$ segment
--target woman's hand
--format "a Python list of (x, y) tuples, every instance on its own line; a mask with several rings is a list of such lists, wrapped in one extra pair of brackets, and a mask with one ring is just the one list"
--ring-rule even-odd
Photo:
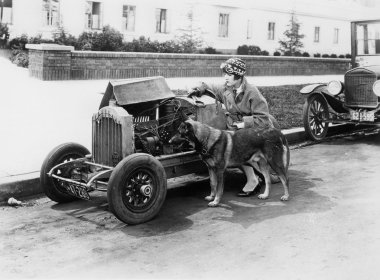
[(190, 89), (188, 92), (187, 98), (188, 97), (190, 98), (194, 96), (199, 97), (202, 95), (201, 90), (198, 88), (197, 87)]
[(243, 129), (245, 127), (244, 122), (233, 122), (233, 125), (237, 127), (239, 129)]

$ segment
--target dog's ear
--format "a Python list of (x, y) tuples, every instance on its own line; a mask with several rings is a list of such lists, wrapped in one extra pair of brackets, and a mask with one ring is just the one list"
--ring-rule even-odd
[(188, 120), (183, 123), (186, 125), (186, 133), (189, 134), (189, 132), (193, 132), (194, 131), (193, 122), (193, 121), (190, 117)]
[(186, 114), (184, 110), (180, 110), (179, 115), (179, 119), (183, 122), (184, 122), (189, 119), (188, 115)]

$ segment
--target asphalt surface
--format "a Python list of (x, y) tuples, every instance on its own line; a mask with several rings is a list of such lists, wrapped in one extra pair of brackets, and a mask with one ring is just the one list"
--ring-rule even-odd
[(220, 207), (209, 208), (203, 198), (209, 193), (208, 182), (198, 183), (187, 182), (185, 186), (170, 190), (162, 210), (154, 220), (137, 226), (128, 226), (119, 221), (108, 211), (106, 194), (96, 193), (93, 201), (81, 201), (65, 204), (56, 204), (46, 198), (26, 200), (23, 206), (15, 208), (6, 206), (0, 207), (1, 224), (0, 231), (0, 279), (57, 279), (280, 279), (367, 280), (378, 279), (380, 255), (380, 202), (379, 174), (380, 134), (365, 136), (350, 136), (291, 150), (291, 162), (289, 170), (291, 199), (287, 202), (279, 201), (283, 191), (281, 184), (274, 184), (269, 200), (260, 200), (255, 197), (241, 198), (234, 195), (245, 184), (242, 174), (228, 173), (225, 193)]
[[(39, 170), (46, 155), (55, 147), (66, 142), (77, 142), (91, 149), (91, 117), (97, 110), (109, 80), (61, 81), (43, 81), (29, 77), (28, 69), (17, 67), (4, 57), (0, 57), (1, 97), (1, 109), (0, 128), (2, 133), (0, 139), (0, 203), (12, 196), (19, 198), (40, 192), (38, 185)], [(325, 82), (335, 79), (343, 80), (343, 75), (325, 76), (283, 76), (261, 77), (248, 77), (249, 81), (259, 86), (272, 85), (299, 84)], [(221, 82), (221, 77), (214, 78), (170, 78), (166, 80), (171, 90), (182, 89), (189, 89), (199, 81), (212, 82)], [(302, 137), (303, 128), (284, 132), (297, 137)]]

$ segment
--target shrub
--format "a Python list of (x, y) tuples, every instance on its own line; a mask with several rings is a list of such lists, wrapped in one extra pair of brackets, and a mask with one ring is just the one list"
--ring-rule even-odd
[(84, 32), (80, 34), (77, 41), (76, 48), (79, 50), (90, 50), (92, 49), (93, 33), (91, 32)]
[(14, 49), (10, 58), (11, 61), (18, 66), (22, 67), (27, 68), (29, 63), (28, 53), (24, 50), (18, 49)]
[(22, 34), (21, 36), (11, 39), (9, 43), (9, 47), (12, 49), (16, 49), (25, 50), (25, 46), (28, 42), (28, 38), (26, 34)]
[[(261, 51), (260, 47), (252, 45), (240, 45), (242, 46), (238, 46), (237, 50), (237, 54), (240, 55), (262, 55), (262, 51)], [(268, 54), (269, 56), (269, 53)]]
[(246, 45), (240, 45), (242, 46), (238, 46), (237, 50), (237, 54), (240, 55), (248, 55), (248, 46)]
[(31, 44), (37, 44), (50, 43), (50, 44), (54, 43), (54, 41), (49, 39), (42, 39), (42, 35), (38, 35), (34, 37), (30, 37), (28, 40), (28, 43)]
[(299, 57), (303, 56), (301, 55), (303, 54), (299, 51), (295, 51), (294, 54), (294, 56)]
[(337, 58), (337, 55), (336, 54), (332, 54), (331, 53), (330, 58)]
[(5, 47), (7, 42), (9, 38), (9, 29), (7, 24), (2, 24), (0, 21), (0, 47), (4, 48)]
[(72, 35), (69, 34), (65, 32), (64, 28), (60, 29), (58, 33), (55, 33), (53, 37), (54, 39), (54, 43), (61, 45), (65, 45), (72, 46), (76, 47), (78, 43), (78, 39)]
[(275, 51), (273, 54), (273, 56), (281, 56), (281, 53), (279, 51)]
[[(150, 38), (145, 38), (144, 36), (140, 36), (138, 40), (134, 39), (131, 43), (127, 43), (127, 48), (129, 51), (136, 52), (160, 52), (160, 45), (158, 41), (151, 41)], [(171, 47), (171, 43), (166, 44), (168, 45), (164, 45), (165, 48), (169, 48)], [(161, 51), (165, 51), (162, 48)], [(125, 46), (122, 48), (125, 49)]]
[(104, 26), (101, 33), (94, 32), (92, 39), (92, 50), (95, 51), (120, 51), (122, 50), (123, 42), (123, 36), (120, 32), (113, 28), (108, 25)]
[(307, 52), (305, 52), (301, 55), (304, 57), (310, 57), (310, 54)]
[(177, 42), (173, 40), (168, 40), (170, 41), (164, 41), (166, 42), (159, 43), (156, 41), (155, 40), (155, 44), (157, 44), (158, 50), (158, 52), (165, 53), (180, 53), (182, 52), (182, 48), (181, 47)]
[[(251, 55), (262, 55), (262, 51), (261, 51), (260, 47), (252, 45), (251, 45), (249, 46), (248, 47), (248, 54)], [(269, 56), (269, 53), (268, 54)]]
[(315, 53), (313, 56), (317, 58), (321, 57), (321, 54), (319, 53)]
[(211, 47), (207, 47), (204, 49), (204, 53), (209, 54), (217, 54), (221, 52), (218, 52), (215, 48)]
[(269, 56), (269, 52), (265, 50), (263, 51), (261, 51), (261, 55), (265, 56)]
[(327, 54), (324, 54), (323, 53), (322, 58), (328, 58), (331, 57)]
[(338, 58), (345, 58), (345, 56), (343, 55), (339, 55)]
[(351, 58), (351, 54), (346, 54), (345, 57), (347, 58)]

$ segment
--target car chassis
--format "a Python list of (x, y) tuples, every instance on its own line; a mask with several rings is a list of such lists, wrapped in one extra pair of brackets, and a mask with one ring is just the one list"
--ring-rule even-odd
[(185, 139), (175, 144), (169, 143), (169, 139), (177, 130), (183, 114), (191, 115), (194, 119), (221, 129), (225, 124), (225, 115), (223, 109), (209, 96), (189, 98), (185, 95), (175, 95), (168, 87), (163, 77), (144, 78), (110, 81), (100, 105), (99, 110), (92, 116), (92, 153), (82, 145), (75, 143), (64, 143), (53, 149), (46, 158), (41, 168), (40, 177), (41, 185), (46, 195), (55, 202), (62, 203), (72, 201), (78, 198), (89, 200), (91, 191), (106, 191), (110, 211), (119, 219), (128, 224), (136, 224), (145, 222), (157, 215), (163, 204), (166, 196), (168, 179), (188, 175), (194, 178), (205, 177), (207, 169), (189, 141)]

